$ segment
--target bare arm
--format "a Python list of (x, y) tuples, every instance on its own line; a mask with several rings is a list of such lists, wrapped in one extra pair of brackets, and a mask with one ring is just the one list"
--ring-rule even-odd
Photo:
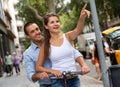
[(36, 64), (36, 71), (39, 72), (44, 72), (51, 73), (51, 69), (44, 68), (43, 66), (44, 60), (45, 62), (44, 53), (44, 43), (41, 47), (39, 54), (37, 63)]
[(106, 53), (110, 54), (113, 53), (115, 52), (113, 51), (112, 51), (108, 48), (104, 48)]
[(71, 40), (74, 40), (82, 31), (84, 27), (84, 23), (87, 16), (88, 18), (90, 16), (90, 12), (87, 10), (86, 9), (87, 4), (86, 3), (83, 7), (81, 12), (80, 15), (76, 28), (74, 30), (67, 33), (67, 37)]
[(48, 78), (48, 77), (47, 73), (43, 72), (38, 72), (40, 73), (36, 73), (32, 75), (32, 80), (35, 81), (42, 79)]
[(95, 50), (95, 46), (94, 46), (91, 52), (92, 58), (96, 57), (95, 56), (95, 52), (94, 54)]
[(44, 43), (41, 47), (41, 48), (38, 59), (36, 66), (36, 71), (38, 72), (42, 72), (51, 73), (57, 76), (60, 76), (61, 74), (61, 72), (57, 70), (50, 69), (43, 67), (43, 64), (45, 60), (44, 55), (45, 55), (44, 52)]
[(83, 74), (89, 73), (90, 71), (90, 69), (87, 65), (83, 58), (84, 57), (78, 57), (76, 60), (79, 64), (81, 67)]

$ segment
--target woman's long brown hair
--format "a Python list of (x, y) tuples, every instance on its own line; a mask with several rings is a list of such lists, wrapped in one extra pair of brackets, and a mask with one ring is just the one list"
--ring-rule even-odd
[(44, 27), (47, 26), (49, 19), (49, 18), (54, 16), (58, 17), (59, 20), (59, 16), (57, 14), (53, 13), (48, 13), (50, 14), (45, 15), (43, 19), (44, 29), (43, 31), (44, 35), (44, 55), (45, 53), (44, 58), (49, 58), (51, 48), (50, 50), (50, 40), (51, 36), (49, 30)]

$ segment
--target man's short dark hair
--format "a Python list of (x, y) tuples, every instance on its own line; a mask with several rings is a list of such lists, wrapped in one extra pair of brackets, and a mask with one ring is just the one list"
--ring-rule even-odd
[(28, 35), (27, 28), (29, 25), (34, 24), (34, 22), (27, 22), (24, 26), (24, 32), (27, 36)]

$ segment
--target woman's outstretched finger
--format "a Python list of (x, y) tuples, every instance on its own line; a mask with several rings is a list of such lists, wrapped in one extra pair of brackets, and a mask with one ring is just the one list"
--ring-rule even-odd
[(82, 9), (83, 10), (85, 10), (87, 6), (87, 4), (86, 2)]

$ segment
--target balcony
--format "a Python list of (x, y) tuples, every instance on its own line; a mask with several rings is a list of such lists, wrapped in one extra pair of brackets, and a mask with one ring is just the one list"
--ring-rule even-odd
[(5, 13), (6, 18), (7, 16), (7, 20), (11, 21), (12, 19), (8, 10), (9, 9), (5, 9), (4, 11)]
[(14, 40), (15, 37), (16, 39), (16, 37), (13, 32), (9, 29), (7, 29), (7, 33), (8, 37), (12, 40)]

